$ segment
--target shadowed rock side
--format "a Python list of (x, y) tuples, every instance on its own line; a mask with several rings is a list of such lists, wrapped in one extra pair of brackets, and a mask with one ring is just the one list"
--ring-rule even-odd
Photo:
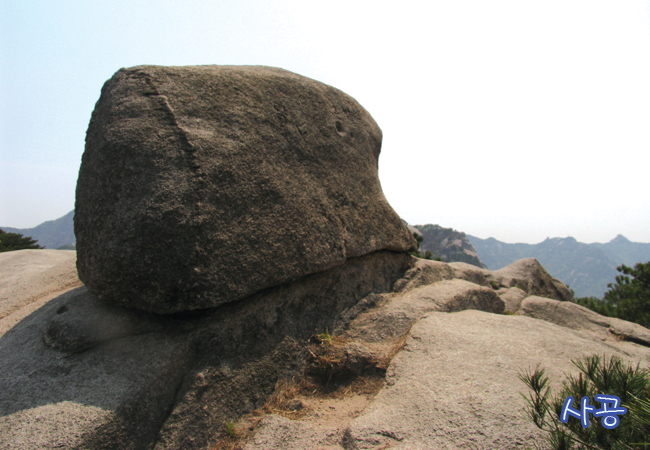
[(381, 250), (406, 251), (414, 248), (415, 241), (385, 199), (376, 172), (383, 135), (371, 116), (353, 99), (337, 89), (284, 70), (258, 66), (210, 66), (178, 67), (141, 66), (118, 71), (104, 86), (90, 123), (76, 191), (75, 227), (80, 280), (99, 297), (122, 305), (164, 314), (213, 307), (344, 263), (346, 259)]
[(83, 286), (51, 301), (7, 332), (0, 340), (0, 449), (62, 448), (67, 449), (146, 449), (155, 443), (157, 449), (207, 449), (214, 441), (222, 424), (262, 405), (278, 379), (297, 373), (301, 367), (303, 343), (317, 329), (333, 328), (336, 315), (371, 293), (388, 292), (413, 262), (405, 253), (383, 251), (350, 259), (344, 265), (304, 277), (292, 283), (268, 289), (242, 301), (231, 303), (215, 309), (180, 315), (160, 315), (124, 308), (100, 300)]

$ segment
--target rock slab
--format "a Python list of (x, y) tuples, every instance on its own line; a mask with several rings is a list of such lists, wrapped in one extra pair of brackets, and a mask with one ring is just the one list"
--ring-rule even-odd
[(75, 224), (79, 277), (90, 290), (102, 299), (151, 312), (170, 313), (213, 307), (244, 298), (259, 291), (343, 264), (346, 259), (381, 250), (408, 251), (416, 242), (383, 196), (377, 173), (382, 134), (370, 114), (353, 99), (337, 89), (284, 70), (258, 66), (202, 66), (180, 67), (141, 66), (118, 71), (104, 86), (90, 123), (76, 191)]
[[(47, 250), (26, 249), (0, 253), (0, 322), (4, 319), (35, 302), (64, 292), (81, 284), (77, 276), (75, 264), (76, 260), (76, 252), (67, 250)], [(0, 337), (7, 329), (0, 325)]]
[(577, 374), (571, 360), (594, 354), (622, 357), (627, 363), (647, 365), (649, 349), (641, 346), (622, 348), (547, 322), (526, 317), (498, 315), (474, 310), (453, 313), (433, 312), (413, 326), (404, 348), (392, 362), (387, 374), (387, 385), (367, 410), (352, 422), (347, 432), (347, 448), (362, 449), (390, 448), (395, 449), (518, 449), (531, 447), (546, 436), (526, 417), (524, 400), (520, 393), (527, 393), (527, 389), (517, 375), (531, 370), (539, 364), (547, 370), (554, 391), (558, 389), (565, 373)]

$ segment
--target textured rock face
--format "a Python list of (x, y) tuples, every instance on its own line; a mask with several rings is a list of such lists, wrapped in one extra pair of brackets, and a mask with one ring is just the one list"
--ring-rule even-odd
[(480, 260), (476, 251), (464, 232), (460, 232), (450, 228), (445, 228), (438, 225), (427, 224), (410, 227), (423, 237), (421, 245), (421, 251), (430, 251), (434, 257), (439, 257), (446, 262), (464, 262), (482, 268), (487, 268)]
[(450, 263), (454, 271), (454, 277), (464, 279), (480, 285), (490, 286), (496, 289), (508, 289), (517, 288), (522, 291), (528, 296), (533, 295), (564, 301), (574, 301), (573, 295), (565, 284), (551, 276), (535, 258), (526, 258), (515, 262), (499, 270), (491, 271), (484, 269), (480, 269), (465, 263)]
[(616, 318), (606, 317), (577, 304), (569, 302), (560, 302), (551, 299), (535, 296), (529, 296), (522, 304), (519, 314), (550, 322), (565, 327), (583, 331), (590, 331), (601, 335), (600, 337), (603, 341), (612, 336), (650, 347), (650, 330), (638, 324)]
[(79, 278), (100, 298), (152, 312), (167, 313), (212, 307), (248, 296), (258, 291), (343, 264), (346, 259), (380, 250), (409, 251), (415, 242), (384, 197), (376, 173), (382, 133), (370, 115), (352, 98), (329, 86), (284, 70), (254, 66), (216, 66), (170, 67), (142, 66), (119, 71), (104, 86), (90, 123), (76, 193), (75, 232), (77, 240)]
[[(242, 301), (224, 305), (227, 315), (218, 310), (204, 313), (166, 316), (124, 308), (101, 301), (84, 287), (62, 294), (22, 320), (0, 338), (0, 450), (66, 449), (87, 450), (125, 449), (134, 450), (208, 450), (224, 423), (261, 406), (278, 379), (293, 375), (301, 357), (302, 345), (315, 330), (332, 329), (337, 314), (370, 294), (390, 291), (394, 283), (410, 266), (412, 258), (408, 254), (383, 251), (348, 260), (342, 265), (260, 293)], [(39, 281), (14, 271), (19, 282)], [(0, 273), (12, 275), (10, 268), (0, 266)]]
[[(577, 377), (577, 369), (570, 361), (594, 354), (619, 357), (629, 364), (645, 366), (650, 350), (640, 346), (622, 345), (612, 340), (605, 342), (544, 321), (518, 316), (506, 316), (469, 310), (456, 313), (433, 312), (412, 326), (404, 349), (392, 362), (388, 370), (386, 386), (365, 411), (348, 425), (345, 448), (364, 449), (459, 449), (468, 448), (480, 450), (534, 448), (535, 444), (543, 446), (546, 434), (534, 426), (524, 411), (526, 403), (521, 394), (528, 394), (526, 387), (518, 378), (518, 374), (540, 365), (547, 371), (553, 392), (557, 391), (567, 373)], [(268, 444), (263, 447), (248, 446), (245, 450), (292, 448), (301, 448)]]

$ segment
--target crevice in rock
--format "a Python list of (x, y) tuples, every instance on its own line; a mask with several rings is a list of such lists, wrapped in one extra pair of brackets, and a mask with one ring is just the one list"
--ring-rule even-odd
[[(411, 256), (387, 251), (380, 251), (360, 257), (348, 259), (344, 265), (304, 277), (292, 283), (267, 289), (248, 298), (199, 313), (191, 313), (194, 330), (192, 335), (198, 351), (196, 363), (176, 396), (176, 404), (161, 429), (155, 450), (204, 449), (226, 421), (236, 421), (244, 414), (262, 406), (280, 379), (297, 375), (309, 361), (304, 345), (316, 330), (332, 329), (341, 311), (354, 307), (359, 301), (374, 293), (390, 292), (396, 280), (400, 278), (412, 264)], [(359, 349), (340, 348), (344, 359), (341, 374), (347, 369), (383, 375), (386, 369), (368, 361), (369, 356)], [(360, 374), (350, 372), (350, 379)]]
[(178, 131), (180, 136), (183, 151), (190, 154), (194, 153), (197, 150), (190, 140), (187, 131), (179, 124), (177, 115), (169, 102), (168, 97), (160, 93), (159, 89), (157, 88), (151, 75), (151, 74), (142, 72), (142, 76), (145, 82), (152, 92), (147, 92), (145, 96), (152, 97), (157, 97), (164, 110), (168, 113), (169, 121)]

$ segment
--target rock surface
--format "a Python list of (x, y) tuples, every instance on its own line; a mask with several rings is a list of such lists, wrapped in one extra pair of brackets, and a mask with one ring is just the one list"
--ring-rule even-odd
[(550, 276), (537, 260), (530, 258), (517, 261), (508, 266), (496, 271), (492, 271), (464, 263), (457, 262), (448, 264), (441, 262), (418, 259), (414, 265), (396, 285), (395, 290), (399, 292), (406, 291), (422, 286), (435, 283), (442, 280), (461, 279), (478, 285), (492, 288), (506, 302), (508, 312), (514, 313), (518, 311), (524, 298), (535, 295), (562, 301), (575, 301), (569, 289), (560, 281)]
[[(352, 306), (373, 292), (388, 292), (411, 264), (411, 257), (403, 253), (384, 251), (350, 259), (344, 265), (304, 277), (290, 284), (266, 290), (242, 301), (200, 314), (160, 315), (123, 308), (99, 299), (84, 287), (77, 288), (54, 299), (23, 319), (0, 338), (0, 449), (62, 448), (67, 449), (145, 449), (155, 445), (156, 450), (207, 449), (213, 444), (223, 423), (261, 406), (278, 379), (290, 376), (299, 369), (303, 342), (317, 329), (331, 328), (338, 312)], [(18, 275), (13, 279), (16, 286), (35, 279)]]
[[(629, 347), (621, 348), (584, 336), (550, 323), (519, 316), (504, 316), (469, 310), (455, 313), (432, 313), (415, 324), (410, 332), (404, 348), (391, 363), (386, 380), (387, 385), (363, 414), (350, 423), (344, 448), (367, 449), (387, 448), (402, 449), (454, 449), (461, 448), (484, 449), (520, 449), (539, 441), (543, 434), (526, 417), (524, 412), (525, 400), (518, 394), (527, 390), (518, 377), (518, 373), (529, 370), (539, 364), (546, 368), (557, 389), (564, 372), (576, 373), (570, 360), (594, 354), (616, 355), (636, 364), (640, 358), (647, 367), (650, 356), (650, 349), (638, 346), (631, 355)], [(266, 449), (281, 448), (267, 445)]]
[(491, 271), (463, 263), (450, 263), (454, 271), (454, 277), (464, 279), (483, 286), (489, 286), (496, 290), (503, 289), (517, 288), (525, 292), (527, 296), (536, 295), (563, 301), (574, 301), (573, 295), (566, 285), (549, 274), (535, 258), (526, 258), (515, 262), (499, 270)]
[(428, 225), (416, 225), (410, 228), (422, 236), (423, 240), (420, 246), (421, 252), (430, 251), (435, 258), (440, 258), (445, 262), (463, 262), (483, 268), (487, 268), (480, 260), (476, 250), (470, 242), (465, 233), (449, 228), (445, 228), (438, 225), (426, 224)]
[[(89, 345), (66, 348), (64, 353), (47, 346), (44, 334), (50, 322), (64, 316), (76, 314), (75, 305), (83, 305), (87, 310), (100, 303), (83, 286), (58, 297), (24, 319), (0, 338), (0, 436), (0, 449), (63, 448), (68, 449), (113, 448), (142, 448), (154, 438), (171, 404), (193, 354), (191, 342), (177, 337), (168, 326), (165, 333), (135, 333)], [(81, 319), (67, 324), (67, 331), (75, 337), (84, 333), (75, 327), (80, 324), (86, 329), (94, 329)], [(103, 447), (95, 442), (104, 442)]]
[[(297, 421), (269, 415), (245, 444), (245, 450), (268, 450), (314, 448), (341, 449), (447, 449), (468, 448), (482, 450), (531, 448), (545, 436), (525, 415), (525, 402), (519, 393), (526, 393), (526, 387), (517, 376), (540, 365), (546, 369), (554, 389), (559, 389), (565, 374), (578, 372), (571, 361), (590, 355), (617, 356), (630, 363), (650, 368), (650, 347), (619, 339), (615, 334), (603, 332), (602, 324), (612, 322), (573, 303), (530, 296), (522, 303), (520, 297), (527, 294), (517, 287), (493, 289), (462, 279), (452, 279), (454, 273), (467, 278), (474, 276), (456, 265), (419, 260), (403, 279), (396, 283), (396, 292), (368, 297), (342, 316), (335, 333), (380, 353), (382, 343), (389, 352), (391, 346), (405, 338), (405, 345), (388, 366), (385, 385), (366, 409), (353, 418), (347, 417), (343, 407), (341, 415), (330, 417), (317, 407)], [(530, 292), (541, 288), (538, 277), (547, 278), (532, 261), (524, 261), (501, 273), (480, 271), (487, 279), (475, 278), (480, 282), (519, 280)], [(500, 297), (509, 294), (522, 305), (520, 314), (526, 314), (532, 304), (539, 305), (538, 311), (557, 309), (557, 315), (546, 314), (546, 321), (520, 315), (500, 315), (505, 303)], [(634, 336), (644, 337), (650, 330), (624, 321), (618, 329), (634, 330)], [(571, 326), (552, 323), (561, 317), (570, 321)], [(563, 295), (561, 288), (547, 292)], [(600, 334), (593, 333), (593, 326), (599, 326)], [(530, 270), (528, 280), (522, 273)]]
[(650, 347), (650, 330), (638, 324), (615, 318), (603, 316), (583, 306), (569, 302), (561, 302), (536, 296), (530, 296), (523, 301), (519, 314), (547, 321), (568, 328), (584, 331), (592, 331), (602, 336), (602, 340), (614, 336)]
[(416, 243), (383, 195), (376, 171), (383, 135), (371, 116), (353, 99), (337, 89), (284, 70), (259, 66), (207, 66), (175, 67), (143, 66), (119, 70), (104, 86), (90, 123), (76, 191), (75, 228), (77, 243), (79, 277), (90, 290), (104, 300), (161, 314), (213, 307), (249, 296), (262, 290), (343, 264), (346, 259), (381, 250), (407, 251)]
[[(16, 314), (19, 310), (23, 310), (31, 304), (36, 308), (42, 306), (43, 302), (49, 300), (62, 293), (80, 285), (75, 265), (76, 261), (76, 252), (72, 251), (42, 250), (20, 250), (0, 253), (0, 322), (16, 324), (26, 314)], [(9, 328), (0, 326), (0, 336)]]

